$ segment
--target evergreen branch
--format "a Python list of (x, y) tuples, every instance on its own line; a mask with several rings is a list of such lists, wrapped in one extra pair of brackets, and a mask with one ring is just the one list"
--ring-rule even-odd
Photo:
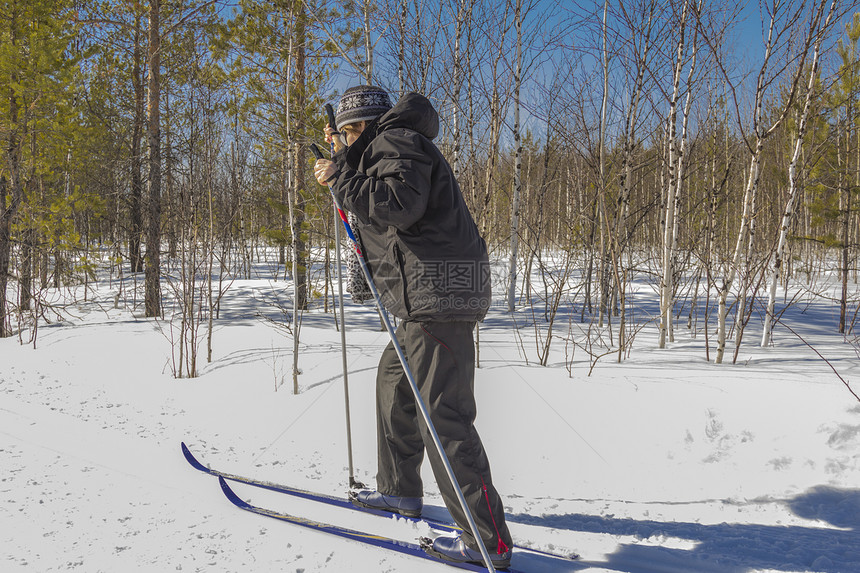
[(125, 22), (103, 18), (83, 18), (73, 17), (73, 21), (77, 24), (94, 25), (102, 25), (104, 24), (124, 29), (128, 31), (134, 31), (133, 24)]
[(301, 0), (310, 14), (312, 14), (319, 26), (325, 33), (329, 40), (343, 58), (359, 73), (363, 73), (363, 67), (357, 62), (352, 59), (340, 43), (323, 23), (323, 18), (318, 15), (314, 10), (314, 8), (305, 0)]
[(210, 0), (202, 4), (187, 14), (182, 18), (174, 24), (167, 29), (166, 33), (171, 33), (177, 29), (180, 26), (185, 23), (197, 14), (206, 8), (218, 2), (220, 0)]

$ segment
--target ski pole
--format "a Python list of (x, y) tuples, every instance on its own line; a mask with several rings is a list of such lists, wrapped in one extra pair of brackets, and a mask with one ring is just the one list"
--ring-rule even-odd
[[(348, 372), (348, 364), (346, 346), (346, 330), (343, 285), (342, 266), (340, 250), (341, 239), (340, 232), (340, 227), (337, 220), (339, 215), (335, 207), (334, 220), (336, 245), (336, 263), (337, 269), (341, 343), (342, 351), (342, 364), (345, 402), (349, 484), (350, 489), (365, 489), (366, 485), (355, 479), (352, 440)], [(331, 104), (326, 104), (325, 108), (327, 113), (329, 125), (335, 127), (334, 113)], [(312, 144), (311, 149), (317, 159), (322, 158), (322, 154), (316, 145)], [(332, 154), (334, 151), (334, 141), (331, 145)]]
[[(495, 573), (488, 551), (481, 536), (453, 470), (431, 418), (403, 351), (397, 338), (396, 333), (384, 308), (378, 291), (371, 277), (364, 255), (356, 238), (350, 226), (346, 215), (333, 191), (329, 188), (332, 198), (348, 236), (352, 242), (353, 247), (362, 270), (401, 364), (405, 375), (411, 387), (418, 408), (426, 425), (446, 471), (448, 477), (457, 495), (460, 505), (464, 512), (470, 529), (477, 542), (482, 556), (489, 571)], [(317, 159), (325, 158), (315, 144), (311, 144), (311, 149)]]
[(362, 489), (366, 487), (363, 483), (355, 479), (353, 458), (352, 439), (350, 416), (350, 407), (348, 373), (348, 365), (346, 347), (346, 329), (344, 303), (342, 268), (340, 249), (341, 236), (340, 235), (340, 227), (337, 220), (338, 214), (335, 209), (335, 218), (336, 258), (338, 285), (339, 310), (341, 330), (342, 361), (344, 388), (346, 419), (346, 426), (348, 457), (348, 465), (350, 489)]

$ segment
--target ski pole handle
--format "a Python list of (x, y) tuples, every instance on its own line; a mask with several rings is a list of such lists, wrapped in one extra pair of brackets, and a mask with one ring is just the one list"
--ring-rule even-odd
[(339, 132), (336, 125), (333, 107), (331, 104), (326, 104), (325, 109), (328, 119), (328, 123), (334, 131), (333, 134), (338, 134)]
[[(332, 191), (332, 197), (338, 213), (345, 227), (348, 236), (353, 243), (356, 249), (360, 252), (356, 238), (348, 222), (347, 216), (340, 205), (336, 197)], [(311, 143), (309, 147), (317, 159), (325, 159), (319, 148), (315, 143)]]
[(334, 130), (332, 134), (331, 148), (330, 151), (333, 156), (335, 152), (335, 146), (334, 137), (339, 137), (340, 133), (337, 129), (335, 117), (333, 108), (331, 104), (325, 104), (325, 109), (327, 117), (328, 125)]

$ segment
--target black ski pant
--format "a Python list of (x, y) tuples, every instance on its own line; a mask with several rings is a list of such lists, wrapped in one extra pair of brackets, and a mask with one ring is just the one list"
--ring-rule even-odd
[[(427, 409), (482, 538), (490, 553), (503, 552), (513, 545), (505, 520), (502, 501), (492, 483), (489, 462), (474, 424), (476, 413), (474, 390), (475, 352), (473, 336), (475, 322), (427, 322), (405, 321), (398, 326), (397, 336)], [(389, 343), (380, 360), (377, 376), (378, 465), (377, 486), (381, 494), (408, 497), (422, 497), (423, 491), (420, 469), (426, 449), (443, 500), (458, 525), (464, 530), (463, 539), (472, 550), (478, 548), (456, 494), (414, 398), (412, 390), (393, 345)]]

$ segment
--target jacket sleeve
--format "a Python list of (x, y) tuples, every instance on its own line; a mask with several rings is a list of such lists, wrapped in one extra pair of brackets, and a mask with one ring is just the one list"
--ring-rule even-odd
[(362, 223), (385, 227), (392, 226), (405, 231), (425, 214), (431, 189), (432, 162), (430, 156), (424, 151), (420, 135), (414, 132), (403, 130), (396, 133), (382, 133), (373, 140), (363, 155), (364, 172), (350, 167), (341, 153), (333, 158), (339, 166), (339, 171), (331, 183), (331, 188), (343, 207), (355, 214)]

